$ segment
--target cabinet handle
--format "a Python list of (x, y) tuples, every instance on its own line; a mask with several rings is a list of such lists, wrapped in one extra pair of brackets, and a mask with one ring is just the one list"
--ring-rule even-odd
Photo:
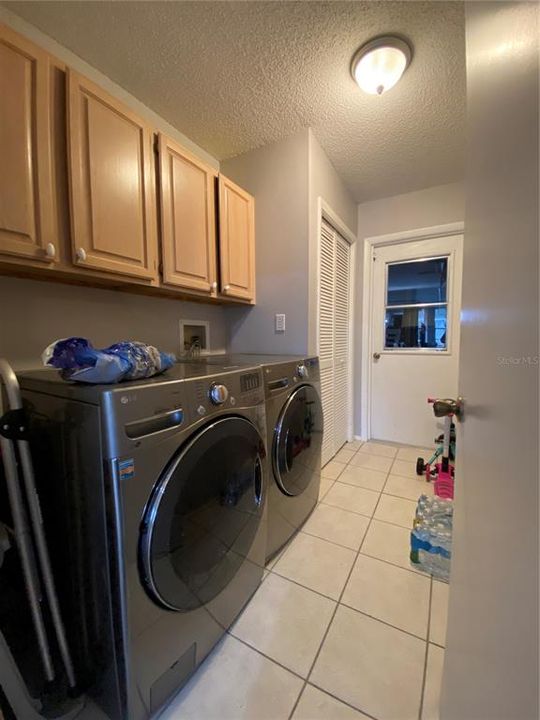
[(45, 253), (47, 257), (53, 259), (56, 255), (56, 249), (54, 244), (52, 243), (48, 243), (45, 249)]
[(78, 248), (76, 252), (76, 256), (77, 260), (81, 261), (85, 261), (87, 257), (87, 254), (84, 248)]

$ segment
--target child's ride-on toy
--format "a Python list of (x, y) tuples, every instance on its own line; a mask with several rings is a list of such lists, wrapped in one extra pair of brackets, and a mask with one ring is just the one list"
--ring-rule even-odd
[[(453, 415), (460, 416), (460, 404), (450, 399), (440, 399), (428, 398), (428, 403), (433, 404), (433, 410), (436, 417), (445, 417), (444, 433), (435, 441), (439, 444), (431, 458), (425, 463), (423, 458), (418, 457), (416, 467), (416, 471), (419, 476), (425, 473), (427, 481), (435, 480), (435, 494), (444, 498), (453, 498), (454, 490), (454, 481), (455, 439), (455, 427), (452, 421)], [(436, 461), (440, 458), (440, 462)]]
[[(420, 476), (426, 474), (427, 481), (430, 481), (432, 476), (436, 473), (435, 465), (437, 458), (443, 455), (444, 447), (444, 433), (434, 439), (436, 446), (434, 453), (427, 462), (422, 457), (418, 457), (416, 463), (416, 473)], [(451, 421), (450, 430), (449, 458), (451, 462), (455, 460), (455, 424)]]

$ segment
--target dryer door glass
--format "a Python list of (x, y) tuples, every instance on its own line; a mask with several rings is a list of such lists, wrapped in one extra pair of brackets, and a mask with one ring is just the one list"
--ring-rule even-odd
[(273, 463), (275, 479), (282, 491), (289, 495), (294, 496), (301, 494), (313, 480), (313, 473), (320, 473), (323, 421), (321, 401), (317, 392), (311, 385), (304, 385), (291, 394), (283, 409), (275, 431), (273, 453)]
[(208, 603), (225, 588), (246, 560), (262, 519), (263, 505), (263, 471), (264, 443), (256, 428), (247, 420), (237, 417), (226, 417), (206, 426), (178, 452), (156, 484), (144, 514), (139, 547), (142, 579), (149, 595), (161, 604), (173, 610), (187, 611)]

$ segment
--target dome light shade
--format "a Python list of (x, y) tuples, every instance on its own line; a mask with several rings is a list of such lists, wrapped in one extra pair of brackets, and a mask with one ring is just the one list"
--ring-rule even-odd
[(362, 46), (353, 57), (351, 68), (353, 77), (361, 89), (366, 93), (380, 95), (390, 89), (398, 82), (410, 63), (412, 56), (411, 48), (405, 40), (392, 36), (383, 36), (374, 39)]

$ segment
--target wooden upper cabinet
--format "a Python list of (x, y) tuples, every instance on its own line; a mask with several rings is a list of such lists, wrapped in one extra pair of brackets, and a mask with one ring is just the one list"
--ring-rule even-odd
[(57, 260), (58, 252), (54, 230), (54, 200), (52, 186), (50, 121), (49, 58), (46, 53), (5, 26), (0, 24), (0, 249), (0, 253), (35, 260), (50, 262)]
[(248, 193), (220, 174), (219, 179), (219, 210), (221, 291), (225, 296), (255, 302), (255, 241), (254, 218), (254, 198)]
[(67, 77), (68, 149), (73, 260), (76, 265), (115, 274), (157, 281), (157, 247), (156, 206), (153, 157), (153, 135), (150, 126), (113, 97), (78, 73), (69, 68)]
[(213, 295), (217, 292), (216, 272), (215, 181), (217, 173), (179, 145), (160, 133), (159, 138), (159, 175), (161, 210), (162, 275), (164, 283)]

